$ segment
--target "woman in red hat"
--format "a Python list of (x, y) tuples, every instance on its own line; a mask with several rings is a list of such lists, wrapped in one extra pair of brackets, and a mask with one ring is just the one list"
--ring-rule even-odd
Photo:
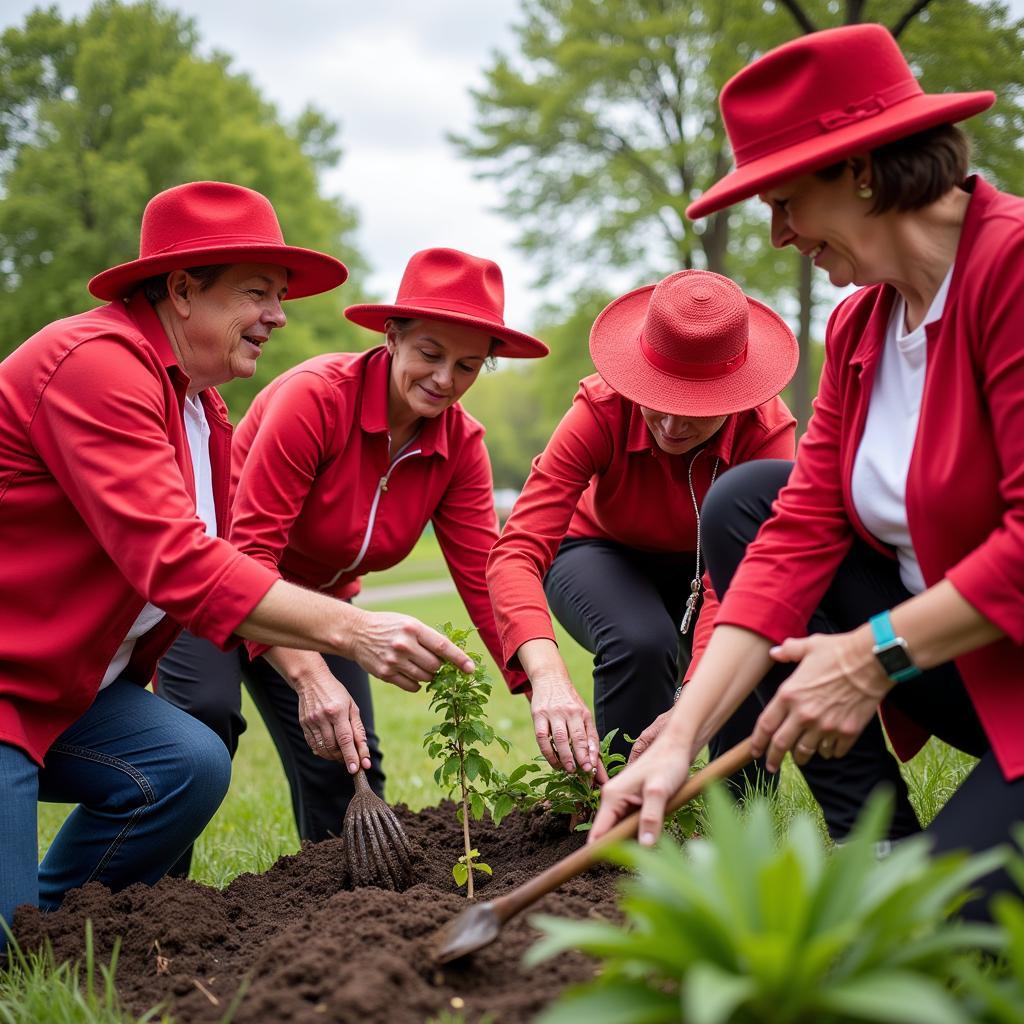
[[(215, 385), (251, 373), (272, 332), (286, 324), (281, 301), (333, 289), (348, 276), (344, 265), (328, 255), (285, 245), (273, 208), (262, 195), (236, 185), (199, 181), (162, 192), (146, 206), (138, 260), (104, 271), (90, 282), (91, 293), (110, 304), (49, 324), (0, 364), (0, 790), (0, 917), (10, 921), (15, 907), (26, 902), (54, 909), (68, 890), (94, 880), (113, 888), (158, 880), (206, 825), (225, 793), (231, 768), (222, 744), (206, 727), (146, 690), (159, 658), (183, 626), (221, 646), (243, 637), (252, 641), (322, 650), (352, 658), (384, 678), (412, 690), (446, 659), (473, 664), (445, 638), (410, 617), (369, 613), (282, 580), (274, 567), (240, 552), (225, 539), (231, 429)], [(38, 865), (36, 802), (40, 799), (78, 804)]]
[[(531, 708), (539, 748), (552, 766), (604, 774), (597, 756), (600, 737), (617, 728), (611, 750), (628, 755), (629, 741), (669, 708), (677, 686), (679, 645), (692, 646), (694, 665), (707, 639), (717, 603), (713, 590), (704, 589), (702, 613), (696, 617), (702, 589), (701, 541), (703, 500), (714, 479), (747, 460), (793, 459), (796, 423), (778, 394), (793, 376), (799, 355), (795, 338), (781, 317), (722, 276), (705, 271), (683, 271), (617, 298), (595, 320), (589, 349), (598, 373), (584, 379), (571, 407), (537, 460), (488, 563), (488, 578), (506, 665), (524, 668), (532, 686)], [(556, 645), (548, 604), (568, 632), (594, 656), (594, 718), (573, 685)], [(761, 708), (753, 699), (721, 731), (714, 745), (748, 734)]]
[[(928, 829), (939, 851), (966, 845), (978, 850), (1009, 839), (1011, 825), (1024, 818), (1024, 305), (1024, 202), (968, 174), (968, 145), (953, 123), (988, 108), (995, 99), (991, 92), (923, 94), (890, 34), (879, 25), (865, 25), (812, 34), (773, 50), (734, 77), (722, 91), (721, 106), (738, 167), (688, 209), (696, 217), (758, 193), (771, 210), (773, 245), (796, 247), (837, 284), (863, 286), (834, 311), (826, 336), (826, 359), (813, 418), (794, 467), (732, 475), (708, 499), (730, 530), (706, 532), (706, 558), (723, 601), (704, 658), (660, 738), (637, 764), (608, 786), (594, 833), (599, 835), (630, 806), (641, 802), (644, 839), (652, 842), (660, 827), (665, 798), (683, 779), (692, 757), (731, 709), (756, 689), (768, 703), (754, 734), (754, 750), (776, 771), (784, 754), (832, 766), (830, 785), (843, 785), (851, 773), (847, 754), (858, 735), (877, 726), (879, 710), (897, 754), (908, 758), (933, 734), (980, 760)], [(903, 787), (890, 756), (881, 750), (873, 774)], [(812, 785), (816, 798), (828, 809), (831, 787)]]
[[(533, 358), (548, 354), (544, 343), (505, 326), (502, 273), (495, 263), (448, 248), (419, 251), (409, 261), (395, 303), (350, 306), (347, 319), (384, 335), (384, 344), (368, 351), (314, 357), (279, 377), (259, 394), (237, 430), (232, 454), (235, 488), (231, 539), (242, 552), (306, 589), (347, 600), (359, 592), (361, 576), (396, 565), (409, 554), (428, 523), (432, 523), (457, 588), (488, 649), (498, 659), (501, 654), (484, 576), (486, 557), (497, 536), (491, 468), (483, 440), (484, 429), (457, 404), (491, 356)], [(268, 642), (248, 643), (248, 656), (222, 653), (207, 641), (185, 634), (160, 664), (160, 693), (208, 723), (233, 753), (245, 724), (240, 712), (240, 678), (244, 680), (271, 733), (288, 777), (300, 837), (316, 841), (337, 833), (354, 790), (353, 773), (364, 768), (375, 791), (383, 792), (383, 777), (367, 672), (351, 658), (315, 654)], [(511, 670), (505, 675), (513, 691), (526, 685), (523, 674)]]

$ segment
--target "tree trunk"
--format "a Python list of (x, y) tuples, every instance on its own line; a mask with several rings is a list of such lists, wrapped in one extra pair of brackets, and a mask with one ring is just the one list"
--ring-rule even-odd
[(809, 258), (801, 256), (798, 258), (799, 268), (798, 292), (800, 307), (798, 331), (799, 360), (797, 370), (791, 385), (791, 392), (793, 396), (793, 412), (798, 422), (798, 433), (802, 434), (805, 429), (811, 413), (811, 368), (810, 364), (811, 324), (813, 305), (812, 278), (812, 263)]

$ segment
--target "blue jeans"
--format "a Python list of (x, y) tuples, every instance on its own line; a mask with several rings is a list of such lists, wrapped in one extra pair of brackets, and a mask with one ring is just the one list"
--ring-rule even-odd
[[(150, 692), (122, 678), (99, 693), (93, 705), (52, 744), (41, 769), (20, 749), (0, 742), (0, 918), (11, 921), (15, 907), (28, 902), (48, 911), (57, 908), (69, 890), (97, 880), (115, 891), (137, 882), (154, 884), (197, 837), (219, 807), (230, 781), (230, 759), (221, 740), (209, 728)], [(38, 864), (37, 801), (78, 803), (61, 828), (42, 862)]]

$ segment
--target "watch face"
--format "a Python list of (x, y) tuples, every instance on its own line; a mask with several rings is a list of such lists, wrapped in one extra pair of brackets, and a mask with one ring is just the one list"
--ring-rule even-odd
[(915, 667), (904, 646), (897, 641), (892, 641), (889, 646), (876, 649), (876, 657), (888, 675), (892, 677), (899, 673)]

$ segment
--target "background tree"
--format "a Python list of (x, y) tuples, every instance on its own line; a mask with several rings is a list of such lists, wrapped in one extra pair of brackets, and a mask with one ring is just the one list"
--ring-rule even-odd
[(537, 258), (541, 282), (568, 277), (584, 266), (590, 281), (624, 274), (633, 282), (650, 281), (679, 268), (701, 267), (729, 274), (747, 290), (778, 305), (800, 327), (801, 373), (788, 394), (801, 421), (806, 420), (816, 359), (810, 355), (815, 297), (808, 264), (794, 253), (771, 250), (764, 215), (754, 201), (692, 225), (685, 220), (684, 207), (731, 165), (716, 98), (727, 78), (768, 49), (803, 32), (873, 19), (893, 28), (927, 90), (992, 88), (1001, 96), (998, 106), (968, 125), (978, 144), (978, 164), (999, 184), (1020, 192), (1024, 32), (1002, 3), (961, 0), (774, 0), (735, 0), (726, 5), (713, 0), (524, 0), (522, 23), (517, 28), (518, 54), (497, 54), (485, 73), (485, 86), (473, 93), (477, 115), (471, 132), (454, 140), (462, 153), (480, 164), (482, 175), (497, 178), (506, 192), (502, 210), (520, 226), (519, 245)]
[[(293, 124), (285, 123), (246, 76), (232, 72), (227, 55), (202, 56), (193, 21), (148, 0), (134, 4), (101, 0), (82, 18), (63, 19), (55, 8), (33, 11), (22, 25), (0, 35), (0, 287), (4, 310), (0, 331), (0, 358), (44, 324), (93, 304), (84, 287), (92, 273), (137, 256), (139, 223), (145, 203), (156, 192), (187, 180), (222, 179), (257, 189), (273, 201), (288, 242), (337, 254), (358, 274), (364, 263), (352, 243), (356, 215), (344, 202), (321, 195), (317, 172), (338, 163), (337, 126), (316, 110), (306, 109)], [(360, 299), (359, 289), (348, 284), (340, 291), (287, 307), (291, 325), (266, 348), (255, 380), (229, 384), (224, 390), (235, 414), (242, 412), (257, 389), (288, 366), (320, 350), (363, 347), (366, 335), (342, 319), (341, 306)]]

